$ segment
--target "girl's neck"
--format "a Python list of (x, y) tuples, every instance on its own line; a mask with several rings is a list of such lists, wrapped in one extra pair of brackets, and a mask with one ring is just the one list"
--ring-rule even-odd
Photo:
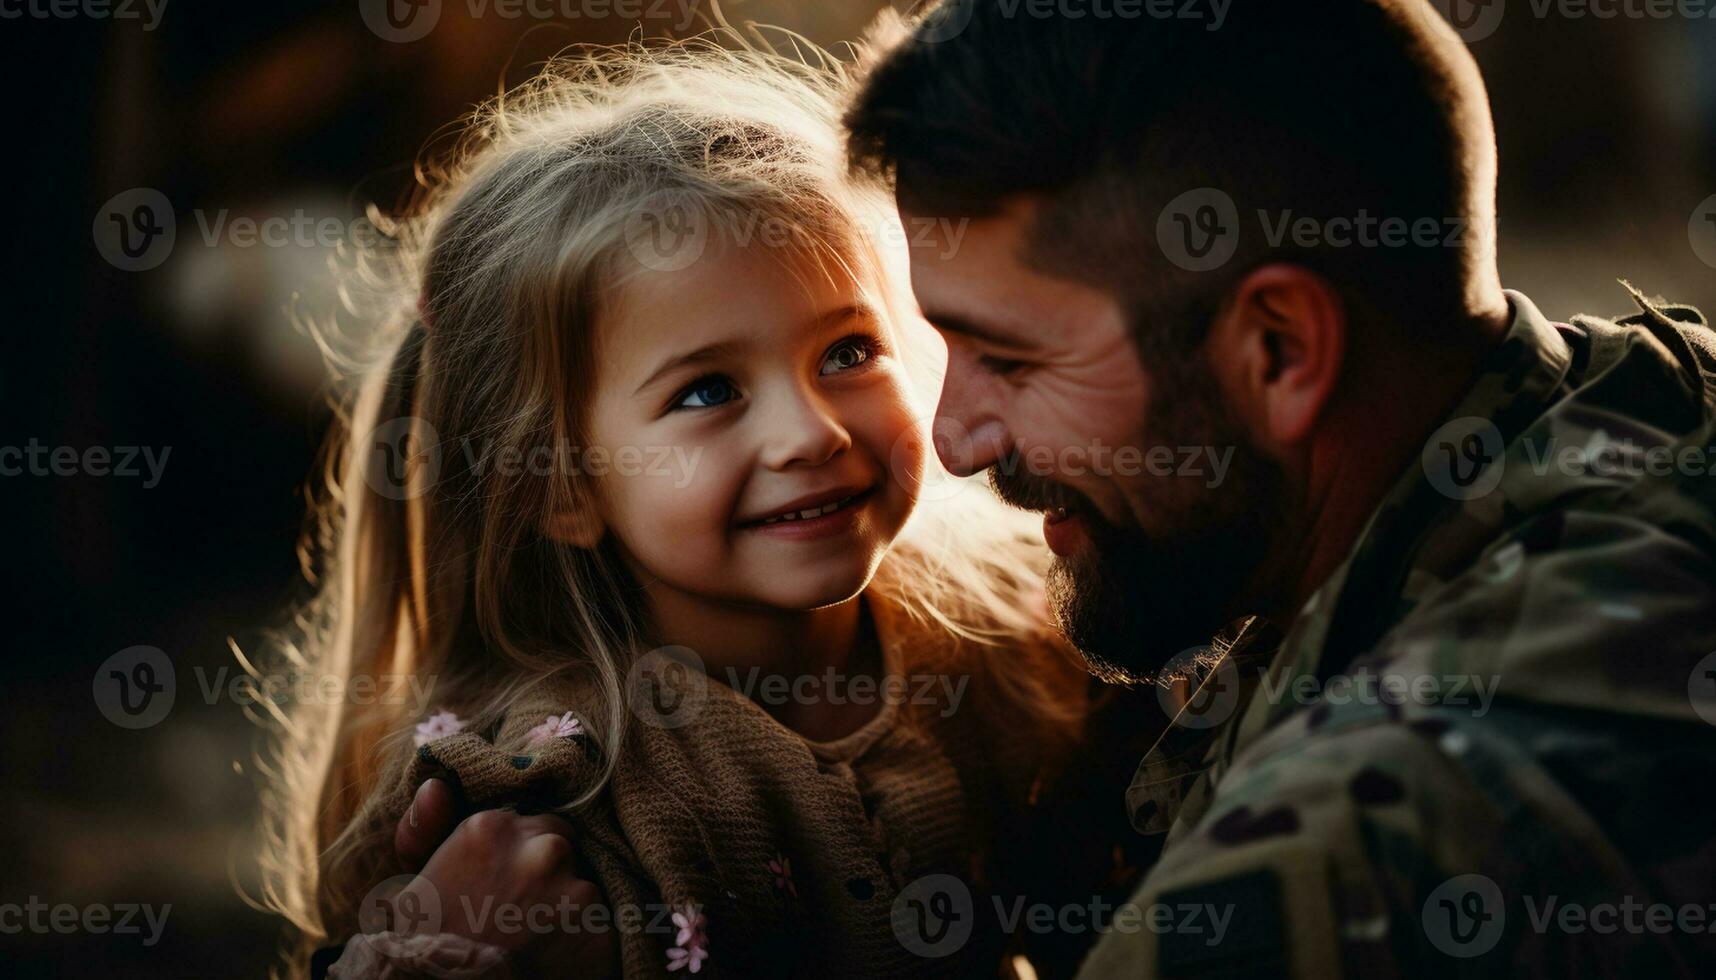
[(830, 740), (853, 732), (876, 714), (875, 704), (854, 704), (845, 699), (820, 696), (785, 700), (767, 695), (784, 690), (822, 693), (826, 683), (795, 687), (791, 682), (798, 677), (837, 678), (843, 687), (857, 675), (878, 676), (881, 671), (880, 650), (872, 629), (866, 629), (861, 596), (818, 609), (797, 611), (728, 603), (691, 595), (658, 585), (648, 590), (657, 640), (662, 645), (680, 645), (695, 651), (711, 677), (752, 698), (785, 726), (813, 740)]
[(682, 645), (695, 651), (712, 675), (733, 668), (794, 675), (821, 672), (831, 667), (838, 672), (846, 668), (858, 644), (862, 597), (812, 610), (785, 610), (711, 600), (664, 588), (648, 589), (658, 641), (664, 645)]

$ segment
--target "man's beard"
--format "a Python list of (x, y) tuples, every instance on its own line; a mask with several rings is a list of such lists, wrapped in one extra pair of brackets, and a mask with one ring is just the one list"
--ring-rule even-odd
[(1149, 477), (1138, 499), (1159, 531), (1114, 526), (1081, 494), (1046, 477), (998, 467), (990, 471), (991, 484), (1002, 500), (1034, 510), (1068, 506), (1085, 521), (1092, 546), (1073, 556), (1056, 558), (1047, 579), (1048, 594), (1063, 633), (1082, 653), (1092, 674), (1112, 683), (1150, 683), (1177, 654), (1206, 644), (1260, 598), (1242, 594), (1255, 580), (1290, 511), (1289, 486), (1278, 465), (1249, 443), (1221, 401), (1212, 377), (1182, 376), (1173, 393), (1163, 392), (1143, 452), (1153, 446), (1233, 448), (1231, 463), (1218, 487), (1207, 487), (1208, 466), (1204, 476)]

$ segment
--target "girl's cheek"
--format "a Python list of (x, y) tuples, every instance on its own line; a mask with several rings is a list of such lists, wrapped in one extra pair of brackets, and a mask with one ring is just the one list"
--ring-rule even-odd
[(697, 518), (697, 507), (708, 496), (700, 488), (709, 457), (671, 446), (638, 446), (611, 452), (601, 486), (613, 511), (616, 534), (636, 551), (651, 551), (656, 541), (676, 532), (681, 535)]
[(923, 477), (927, 451), (926, 435), (902, 392), (895, 388), (886, 402), (869, 406), (866, 423), (872, 427), (869, 441), (875, 460), (886, 469), (886, 476), (898, 491), (912, 499)]
[(731, 496), (726, 485), (731, 481), (721, 470), (718, 457), (707, 451), (694, 455), (694, 450), (670, 448), (656, 451), (656, 465), (627, 479), (632, 505), (628, 509), (641, 530), (661, 536), (686, 534), (708, 529), (718, 530), (726, 522), (722, 512)]
[(892, 392), (892, 410), (888, 415), (893, 445), (897, 447), (889, 464), (899, 469), (899, 475), (912, 481), (909, 485), (915, 486), (922, 477), (926, 454), (927, 440), (926, 426), (934, 417), (920, 422), (904, 387), (905, 379), (897, 376)]

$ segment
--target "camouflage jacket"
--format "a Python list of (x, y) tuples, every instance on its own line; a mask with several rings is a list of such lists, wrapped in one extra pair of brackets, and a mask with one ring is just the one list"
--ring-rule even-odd
[(1200, 692), (1196, 750), (1147, 755), (1127, 797), (1136, 828), (1167, 837), (1160, 858), (1084, 964), (1080, 977), (1692, 977), (1716, 970), (1716, 337), (1694, 309), (1656, 304), (1633, 292), (1643, 312), (1615, 322), (1588, 318), (1553, 325), (1523, 296), (1510, 292), (1514, 323), (1461, 403), (1378, 508), (1348, 557), (1289, 626), (1278, 650), (1252, 667), (1223, 660)]

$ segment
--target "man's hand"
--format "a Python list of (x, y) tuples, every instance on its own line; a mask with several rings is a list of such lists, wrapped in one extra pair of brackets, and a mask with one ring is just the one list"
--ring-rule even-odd
[[(594, 883), (577, 877), (574, 868), (573, 827), (555, 815), (524, 816), (501, 810), (482, 810), (457, 823), (453, 795), (444, 781), (431, 779), (420, 786), (412, 805), (396, 827), (395, 850), (408, 867), (422, 867), (417, 879), (396, 895), (395, 904), (437, 902), (441, 912), (441, 930), (508, 950), (522, 976), (573, 975), (598, 979), (619, 976), (618, 944), (605, 916), (584, 917), (582, 910), (605, 900)], [(598, 923), (594, 930), (583, 927), (586, 922)]]

